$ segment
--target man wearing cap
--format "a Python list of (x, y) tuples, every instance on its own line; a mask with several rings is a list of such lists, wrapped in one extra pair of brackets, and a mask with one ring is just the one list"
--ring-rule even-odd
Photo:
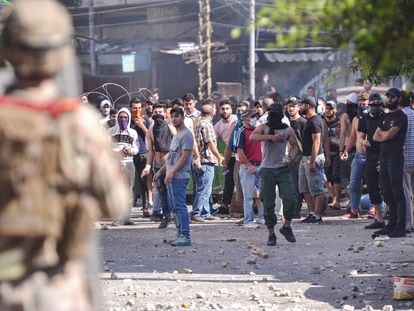
[(406, 216), (406, 199), (404, 194), (403, 179), (404, 154), (403, 149), (408, 125), (407, 116), (403, 111), (399, 109), (399, 102), (401, 99), (401, 90), (394, 88), (390, 88), (386, 94), (386, 107), (389, 111), (385, 115), (381, 125), (376, 130), (373, 136), (373, 140), (380, 143), (380, 183), (385, 202), (389, 205), (389, 221), (387, 225), (381, 229), (375, 232), (375, 234), (382, 235), (387, 235), (390, 237), (401, 237), (405, 236)]
[(302, 145), (301, 143), (303, 132), (304, 127), (306, 123), (306, 119), (299, 114), (300, 97), (292, 96), (286, 100), (287, 112), (288, 112), (290, 125), (294, 131), (296, 139), (298, 146), (298, 151), (297, 155), (289, 164), (290, 171), (295, 188), (296, 195), (297, 199), (296, 203), (297, 203), (295, 211), (294, 218), (300, 218), (300, 213), (302, 205), (303, 197), (299, 190), (299, 183), (298, 185), (299, 177), (299, 167), (302, 156)]
[(99, 123), (99, 115), (90, 107), (80, 103), (78, 99), (65, 98), (55, 79), (69, 66), (74, 66), (75, 52), (71, 43), (74, 34), (70, 15), (58, 1), (44, 0), (14, 0), (11, 14), (6, 19), (1, 35), (0, 53), (13, 67), (16, 79), (0, 99), (0, 159), (2, 166), (0, 182), (1, 187), (0, 200), (0, 310), (97, 310), (101, 308), (93, 302), (95, 271), (97, 265), (93, 233), (93, 222), (100, 217), (122, 218), (127, 211), (129, 198), (128, 190), (120, 169), (110, 148), (108, 137), (103, 129), (98, 126), (91, 131), (91, 126)]
[(382, 123), (384, 117), (383, 102), (379, 93), (372, 93), (369, 97), (369, 102), (370, 112), (360, 119), (358, 125), (358, 132), (363, 133), (364, 143), (366, 150), (366, 162), (364, 176), (368, 191), (371, 204), (374, 209), (374, 215), (375, 219), (374, 222), (366, 226), (365, 229), (380, 229), (385, 226), (384, 220), (381, 209), (382, 203), (382, 198), (380, 190), (378, 168), (379, 164), (380, 144), (372, 139), (376, 130)]
[(316, 102), (313, 97), (309, 97), (302, 100), (300, 107), (300, 113), (306, 117), (307, 121), (303, 133), (302, 142), (303, 154), (299, 171), (299, 188), (307, 203), (309, 210), (309, 215), (301, 222), (308, 223), (322, 223), (321, 215), (326, 207), (326, 191), (325, 186), (326, 178), (324, 170), (325, 158), (322, 144), (323, 130), (324, 127), (322, 118), (316, 113)]
[(189, 180), (192, 160), (192, 154), (194, 139), (192, 132), (184, 125), (184, 110), (180, 107), (176, 107), (171, 109), (170, 113), (171, 117), (171, 121), (177, 132), (172, 141), (168, 155), (167, 161), (153, 177), (156, 182), (162, 174), (166, 173), (164, 181), (167, 186), (168, 195), (177, 223), (177, 234), (176, 238), (168, 242), (173, 246), (191, 246), (189, 220), (189, 216), (186, 204), (186, 188)]
[[(269, 106), (267, 123), (258, 126), (250, 136), (250, 140), (255, 141), (261, 141), (263, 157), (260, 168), (261, 184), (260, 194), (264, 209), (265, 224), (268, 229), (268, 238), (267, 245), (273, 246), (276, 245), (276, 236), (274, 230), (277, 220), (275, 213), (276, 185), (279, 189), (279, 194), (283, 202), (284, 223), (282, 227), (279, 231), (285, 238), (288, 242), (295, 242), (296, 240), (290, 225), (296, 208), (296, 194), (290, 190), (294, 188), (288, 165), (292, 158), (296, 158), (298, 151), (294, 130), (282, 122), (284, 115), (284, 111), (281, 104), (276, 103)], [(286, 159), (286, 149), (289, 142), (289, 155)]]
[[(345, 113), (341, 114), (340, 119), (340, 131), (339, 135), (340, 151), (340, 157), (344, 153), (345, 149), (348, 144), (349, 137), (351, 136), (352, 122), (354, 118), (357, 114), (358, 102), (358, 94), (354, 92), (349, 94), (346, 98), (346, 109)], [(355, 151), (355, 147), (348, 150), (348, 156), (346, 161), (341, 162), (341, 180), (344, 186), (348, 185), (350, 177), (351, 169), (351, 163), (353, 159)]]
[(340, 209), (340, 198), (342, 190), (342, 185), (340, 171), (340, 164), (341, 162), (339, 154), (340, 147), (339, 144), (339, 120), (336, 114), (336, 103), (333, 101), (327, 101), (325, 108), (324, 119), (327, 126), (328, 137), (330, 146), (330, 152), (328, 156), (330, 157), (330, 165), (331, 166), (327, 167), (326, 173), (332, 199), (332, 203), (328, 206), (334, 209)]
[(366, 148), (364, 144), (365, 138), (365, 134), (358, 131), (358, 126), (360, 119), (366, 115), (369, 109), (368, 102), (368, 94), (362, 90), (358, 96), (358, 102), (357, 115), (353, 119), (351, 125), (351, 134), (345, 147), (345, 149), (341, 155), (341, 159), (346, 162), (349, 153), (354, 147), (356, 152), (351, 163), (351, 171), (349, 183), (347, 189), (350, 200), (349, 203), (349, 207), (346, 214), (341, 217), (345, 219), (358, 218), (359, 214), (360, 203), (365, 165), (366, 157)]

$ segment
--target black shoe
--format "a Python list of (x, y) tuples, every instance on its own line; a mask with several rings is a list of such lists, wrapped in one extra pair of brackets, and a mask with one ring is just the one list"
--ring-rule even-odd
[(405, 237), (406, 235), (406, 233), (404, 229), (399, 229), (395, 228), (395, 229), (387, 235), (391, 238)]
[(143, 211), (143, 217), (145, 218), (149, 218), (150, 217), (150, 213), (148, 208), (144, 208)]
[(374, 232), (375, 235), (387, 235), (391, 233), (394, 229), (395, 228), (391, 228), (387, 225), (385, 226), (381, 229), (377, 231)]
[(301, 221), (301, 223), (310, 223), (310, 221), (313, 215), (311, 214), (309, 214), (306, 218)]
[(267, 245), (270, 246), (276, 246), (276, 235), (274, 234), (270, 235), (268, 238)]
[(123, 221), (123, 223), (121, 224), (129, 226), (134, 225), (136, 224), (131, 220), (130, 219)]
[(165, 219), (162, 219), (160, 224), (158, 228), (160, 229), (164, 229), (167, 228), (167, 227), (171, 221), (172, 220), (168, 219), (164, 218)]
[(162, 216), (158, 214), (154, 213), (149, 217), (150, 219), (150, 221), (156, 222), (160, 222), (162, 220)]
[(296, 242), (296, 240), (292, 230), (291, 227), (285, 227), (283, 226), (279, 231), (285, 238), (287, 241), (292, 243)]
[(376, 221), (364, 227), (366, 229), (380, 229), (384, 227), (385, 227), (385, 223), (384, 221), (380, 221), (374, 220)]
[(310, 223), (321, 224), (322, 222), (322, 218), (320, 216), (312, 215), (309, 221), (307, 222)]
[(214, 209), (212, 213), (214, 215), (219, 215), (217, 214), (224, 215), (229, 215), (229, 208), (224, 206), (220, 206), (218, 209)]

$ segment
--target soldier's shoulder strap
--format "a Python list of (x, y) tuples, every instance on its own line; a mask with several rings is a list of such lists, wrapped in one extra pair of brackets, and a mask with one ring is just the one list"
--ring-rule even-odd
[(0, 107), (5, 106), (13, 107), (17, 107), (29, 110), (42, 111), (47, 113), (53, 117), (58, 117), (66, 112), (73, 111), (79, 108), (80, 104), (78, 99), (72, 98), (65, 98), (60, 100), (56, 102), (49, 103), (44, 105), (38, 105), (12, 97), (8, 96), (0, 96)]

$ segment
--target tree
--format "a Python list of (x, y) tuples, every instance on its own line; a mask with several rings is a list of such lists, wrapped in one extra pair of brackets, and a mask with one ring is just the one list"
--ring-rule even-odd
[(388, 1), (378, 0), (273, 0), (273, 5), (263, 7), (258, 11), (257, 23), (259, 27), (275, 29), (276, 33), (274, 47), (294, 47), (307, 45), (312, 43), (323, 44), (338, 48), (347, 48), (350, 44), (354, 44), (353, 62), (350, 67), (354, 70), (361, 70), (363, 76), (374, 82), (379, 82), (385, 79), (392, 78), (398, 75), (409, 76), (414, 72), (414, 20), (411, 15), (414, 10), (414, 0), (392, 0)]

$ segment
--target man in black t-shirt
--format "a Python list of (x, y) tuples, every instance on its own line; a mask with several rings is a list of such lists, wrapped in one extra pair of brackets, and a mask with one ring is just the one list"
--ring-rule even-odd
[(310, 212), (308, 216), (301, 222), (308, 223), (322, 223), (321, 215), (325, 207), (325, 195), (326, 191), (325, 186), (326, 178), (324, 170), (325, 158), (323, 151), (322, 144), (323, 131), (324, 127), (322, 118), (316, 114), (316, 103), (314, 98), (306, 98), (301, 101), (300, 110), (301, 114), (306, 116), (307, 121), (303, 130), (302, 143), (302, 148), (303, 154), (299, 170), (299, 190), (304, 196)]
[(340, 197), (342, 190), (342, 186), (340, 170), (340, 166), (341, 162), (339, 153), (340, 149), (339, 138), (339, 119), (336, 115), (336, 103), (332, 101), (328, 101), (326, 104), (324, 116), (325, 116), (324, 121), (326, 122), (330, 147), (330, 165), (327, 169), (326, 172), (328, 183), (332, 197), (332, 203), (328, 206), (334, 209), (340, 209)]
[(374, 141), (380, 142), (380, 183), (383, 196), (389, 207), (390, 218), (388, 224), (383, 228), (374, 233), (378, 235), (387, 235), (390, 237), (401, 237), (405, 236), (406, 200), (404, 194), (402, 181), (403, 179), (403, 169), (404, 161), (403, 148), (408, 124), (407, 119), (407, 115), (399, 109), (398, 104), (401, 99), (401, 91), (395, 88), (391, 88), (386, 92), (387, 102), (386, 107), (390, 110), (384, 117), (382, 124), (376, 130), (373, 136)]
[(359, 121), (358, 126), (358, 132), (363, 133), (365, 136), (364, 145), (366, 149), (366, 158), (364, 176), (368, 191), (371, 203), (375, 211), (374, 213), (375, 221), (364, 228), (366, 229), (382, 229), (385, 225), (381, 209), (382, 199), (379, 182), (379, 174), (378, 170), (380, 151), (380, 143), (373, 140), (373, 136), (377, 128), (380, 127), (384, 118), (383, 102), (379, 93), (372, 93), (369, 97), (369, 102), (370, 112), (362, 117)]
[(289, 164), (290, 171), (293, 182), (294, 183), (297, 200), (296, 208), (294, 214), (294, 218), (300, 219), (300, 213), (302, 205), (303, 197), (299, 190), (299, 184), (298, 186), (299, 178), (299, 167), (302, 156), (302, 148), (301, 143), (303, 132), (304, 127), (306, 123), (306, 119), (302, 117), (299, 113), (299, 109), (300, 99), (294, 96), (288, 98), (286, 103), (287, 107), (287, 111), (289, 116), (290, 125), (294, 131), (299, 150), (298, 154)]

